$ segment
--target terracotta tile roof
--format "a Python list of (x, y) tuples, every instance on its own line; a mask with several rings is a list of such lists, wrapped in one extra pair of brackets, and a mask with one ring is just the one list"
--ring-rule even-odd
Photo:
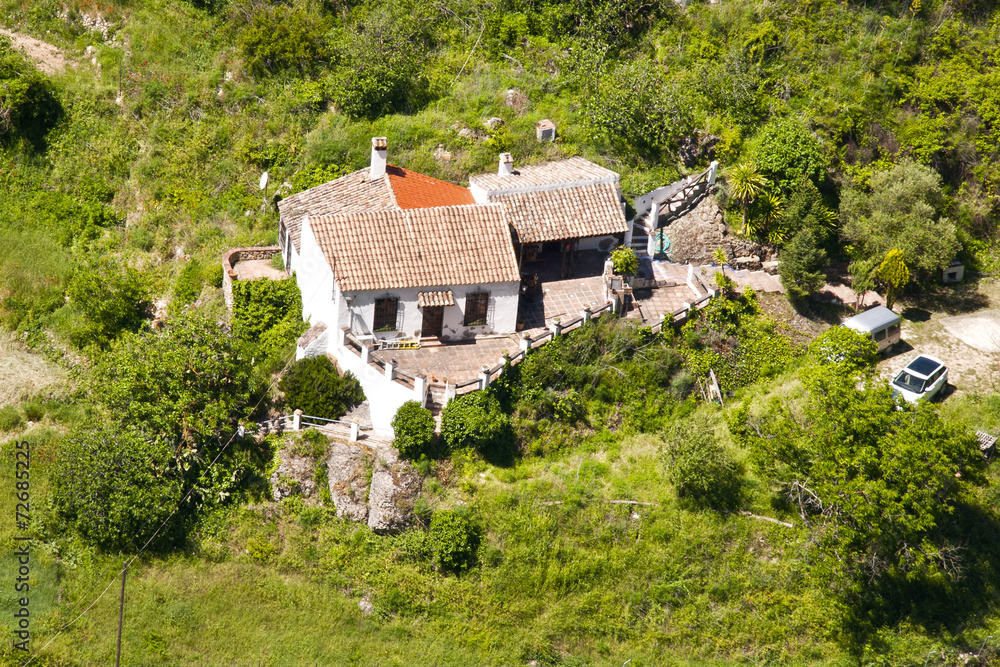
[(405, 169), (389, 165), (386, 171), (398, 208), (405, 209), (427, 208), (442, 206), (455, 206), (476, 204), (471, 192), (466, 188)]
[(627, 225), (616, 184), (603, 184), (521, 193), (491, 196), (489, 200), (502, 204), (509, 222), (516, 232), (518, 240), (523, 243), (531, 243), (620, 233), (626, 231)]
[(453, 291), (449, 290), (444, 291), (418, 292), (417, 299), (417, 303), (419, 307), (437, 306), (450, 306), (454, 305)]
[(470, 177), (470, 185), (480, 187), (490, 195), (506, 192), (536, 190), (600, 183), (618, 183), (619, 177), (617, 173), (600, 166), (581, 157), (573, 157), (568, 159), (536, 165), (530, 165), (516, 168), (513, 174), (505, 176), (494, 174), (488, 174)]
[(312, 188), (281, 200), (278, 205), (281, 217), (290, 233), (295, 250), (300, 252), (301, 221), (304, 216), (351, 213), (373, 210), (410, 209), (475, 204), (474, 198), (468, 189), (402, 168), (388, 165), (385, 176), (374, 180), (369, 179), (369, 169), (364, 169)]
[(373, 180), (369, 180), (369, 169), (366, 168), (295, 194), (279, 201), (278, 206), (281, 218), (289, 232), (296, 251), (301, 252), (300, 241), (302, 217), (310, 215), (353, 213), (374, 210), (389, 210), (398, 208), (388, 181), (385, 177)]
[(520, 276), (508, 227), (501, 205), (472, 205), (398, 210), (380, 210), (358, 213), (310, 217), (309, 222), (319, 246), (331, 267), (335, 266), (335, 277), (341, 289), (347, 291), (478, 284), (520, 281)]

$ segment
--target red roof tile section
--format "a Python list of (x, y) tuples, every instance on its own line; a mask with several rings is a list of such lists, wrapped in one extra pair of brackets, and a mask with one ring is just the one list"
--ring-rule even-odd
[(389, 165), (386, 170), (392, 190), (399, 208), (404, 209), (413, 209), (476, 204), (475, 200), (469, 189), (402, 168)]

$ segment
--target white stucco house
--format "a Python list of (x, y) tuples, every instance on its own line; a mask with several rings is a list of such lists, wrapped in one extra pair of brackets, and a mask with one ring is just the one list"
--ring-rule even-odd
[(370, 401), (374, 427), (387, 427), (397, 406), (414, 395), (375, 373), (344, 348), (344, 333), (378, 344), (394, 340), (437, 339), (444, 342), (515, 333), (517, 326), (522, 260), (555, 246), (569, 259), (574, 248), (607, 248), (623, 240), (627, 227), (617, 174), (579, 157), (515, 170), (510, 154), (501, 154), (497, 174), (471, 177), (469, 189), (387, 164), (387, 139), (373, 137), (370, 167), (280, 200), (279, 241), (287, 272), (295, 276), (302, 294), (304, 319), (314, 325), (300, 341), (298, 357), (329, 353), (358, 376)]

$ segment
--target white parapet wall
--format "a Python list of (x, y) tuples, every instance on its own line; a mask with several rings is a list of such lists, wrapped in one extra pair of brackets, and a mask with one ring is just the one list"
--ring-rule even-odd
[(398, 408), (408, 400), (421, 400), (416, 391), (386, 377), (384, 373), (363, 362), (361, 358), (351, 350), (336, 344), (331, 335), (328, 351), (336, 360), (340, 369), (344, 372), (350, 371), (359, 381), (368, 400), (373, 429), (381, 436), (393, 437), (391, 422)]

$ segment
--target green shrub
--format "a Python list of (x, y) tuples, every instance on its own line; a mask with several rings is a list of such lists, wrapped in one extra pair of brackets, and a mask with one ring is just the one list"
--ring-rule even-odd
[(191, 260), (181, 269), (174, 287), (174, 299), (177, 305), (183, 305), (190, 304), (198, 297), (202, 283), (202, 268), (196, 260)]
[(286, 402), (290, 410), (300, 409), (305, 414), (326, 419), (337, 419), (364, 400), (364, 394), (359, 382), (349, 371), (342, 378), (326, 355), (299, 360), (292, 364), (281, 379), (279, 387), (285, 395)]
[(623, 246), (619, 246), (612, 251), (610, 256), (613, 264), (614, 273), (621, 275), (635, 275), (638, 271), (638, 259), (635, 251), (631, 248)]
[(123, 332), (135, 332), (152, 313), (148, 287), (145, 279), (138, 271), (128, 266), (121, 266), (108, 258), (101, 258), (88, 268), (78, 272), (69, 283), (67, 294), (83, 318), (71, 335), (71, 340), (80, 348), (93, 343), (104, 349)]
[(466, 512), (451, 510), (443, 510), (435, 513), (431, 519), (429, 540), (434, 562), (441, 570), (458, 573), (475, 565), (477, 561), (478, 551), (481, 541), (481, 532), (479, 527)]
[(26, 419), (33, 422), (38, 422), (45, 416), (45, 406), (38, 402), (32, 401), (22, 405), (22, 406)]
[(278, 281), (266, 280), (237, 281), (233, 283), (233, 303), (232, 316), (233, 334), (252, 343), (268, 358), (280, 357), (291, 344), (308, 327), (301, 319), (301, 296), (297, 283), (293, 278)]
[(732, 458), (724, 446), (715, 439), (710, 425), (689, 420), (683, 426), (675, 427), (667, 437), (668, 447), (669, 476), (676, 488), (677, 494), (681, 501), (697, 508), (706, 508), (721, 511), (732, 510), (739, 506), (742, 499), (744, 484), (744, 471), (742, 466)]
[(878, 346), (871, 336), (843, 326), (833, 326), (813, 340), (809, 347), (810, 354), (822, 365), (833, 365), (842, 370), (851, 371), (873, 367), (878, 358)]
[(502, 412), (500, 404), (496, 397), (490, 391), (477, 391), (456, 398), (449, 403), (442, 412), (441, 434), (451, 451), (471, 447), (487, 458), (510, 458), (513, 444), (513, 433), (508, 415)]
[(214, 262), (205, 268), (203, 276), (206, 283), (211, 286), (217, 288), (221, 288), (223, 281), (223, 270), (220, 262)]
[(0, 117), (0, 140), (5, 142), (12, 138), (24, 138), (37, 147), (42, 147), (46, 135), (63, 115), (63, 109), (50, 82), (41, 75), (14, 46), (10, 38), (6, 36), (0, 36), (0, 109), (4, 112)]
[(325, 19), (312, 14), (301, 8), (280, 5), (253, 11), (250, 23), (239, 36), (238, 41), (249, 70), (257, 76), (269, 76), (288, 71), (304, 74), (312, 71), (329, 56), (324, 36), (328, 27)]
[(22, 417), (20, 411), (16, 409), (18, 408), (8, 405), (0, 408), (0, 430), (9, 431), (14, 429), (21, 425), (22, 421)]
[(392, 421), (392, 426), (395, 437), (394, 444), (404, 458), (415, 460), (425, 456), (430, 457), (433, 453), (432, 449), (435, 423), (431, 411), (421, 406), (418, 402), (412, 400), (403, 403), (397, 411)]
[[(183, 494), (182, 482), (173, 455), (173, 447), (165, 440), (151, 438), (137, 430), (115, 426), (101, 425), (75, 434), (60, 448), (52, 482), (52, 500), (56, 514), (89, 542), (106, 550), (139, 549), (176, 508)], [(166, 543), (172, 532), (167, 529), (158, 536), (161, 543)]]

